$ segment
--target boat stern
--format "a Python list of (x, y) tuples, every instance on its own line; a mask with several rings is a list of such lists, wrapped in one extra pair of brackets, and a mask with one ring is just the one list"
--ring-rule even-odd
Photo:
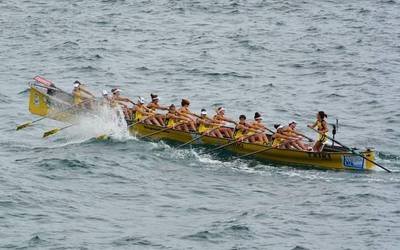
[(48, 101), (45, 95), (41, 92), (35, 88), (31, 86), (30, 88), (29, 107), (29, 111), (33, 114), (41, 116), (46, 116), (49, 112), (49, 108)]
[(366, 148), (366, 150), (361, 153), (364, 157), (368, 159), (369, 161), (365, 160), (364, 167), (367, 170), (371, 170), (375, 168), (375, 166), (371, 161), (376, 161), (375, 160), (375, 150), (372, 148)]

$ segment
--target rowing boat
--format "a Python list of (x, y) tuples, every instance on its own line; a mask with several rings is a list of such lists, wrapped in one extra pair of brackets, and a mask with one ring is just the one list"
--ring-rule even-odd
[[(361, 156), (353, 154), (341, 147), (325, 146), (323, 152), (309, 152), (287, 149), (270, 148), (270, 146), (244, 142), (240, 143), (234, 143), (224, 148), (225, 150), (238, 155), (242, 155), (260, 151), (260, 153), (256, 153), (252, 156), (257, 159), (266, 161), (305, 167), (313, 167), (325, 169), (342, 170), (371, 170), (375, 168), (374, 164), (370, 162), (375, 160), (375, 153), (373, 149), (368, 148), (359, 153), (369, 160), (366, 160)], [(61, 99), (58, 99), (57, 92), (50, 95), (47, 91), (48, 87), (35, 84), (30, 84), (29, 110), (32, 114), (42, 116), (48, 116), (49, 118), (63, 122), (73, 122), (79, 113), (79, 110), (58, 113), (66, 103), (71, 103), (72, 98), (64, 93)], [(172, 141), (180, 143), (185, 143), (199, 136), (199, 133), (181, 131), (153, 125), (148, 125), (139, 123), (128, 128), (130, 134), (144, 136), (152, 134), (148, 138), (154, 140), (161, 140)], [(207, 136), (202, 136), (200, 139), (195, 141), (195, 144), (215, 146), (223, 145), (232, 142), (231, 140)], [(161, 131), (158, 133), (154, 132)]]

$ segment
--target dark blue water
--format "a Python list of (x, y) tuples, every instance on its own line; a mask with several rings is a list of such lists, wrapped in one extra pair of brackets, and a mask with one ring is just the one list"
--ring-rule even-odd
[[(0, 248), (73, 249), (373, 249), (398, 249), (400, 245), (400, 147), (398, 142), (400, 137), (400, 70), (400, 5), (399, 1), (211, 1), (38, 1), (12, 1), (0, 1), (0, 116)], [(46, 140), (40, 138), (44, 131), (63, 124), (46, 120), (28, 129), (16, 132), (15, 125), (34, 118), (27, 110), (27, 82), (38, 73), (52, 80), (61, 88), (71, 92), (72, 82), (78, 79), (88, 84), (97, 96), (103, 88), (120, 87), (125, 95), (133, 97), (158, 93), (163, 104), (178, 103), (182, 97), (192, 99), (192, 110), (206, 108), (210, 111), (218, 105), (226, 106), (228, 116), (235, 117), (244, 112), (250, 118), (255, 110), (262, 112), (267, 124), (282, 123), (294, 118), (299, 122), (299, 128), (310, 136), (316, 136), (304, 126), (313, 121), (317, 110), (325, 110), (331, 123), (338, 119), (340, 124), (338, 140), (351, 146), (376, 148), (378, 162), (393, 170), (392, 174), (376, 171), (370, 173), (323, 171), (272, 165), (251, 160), (236, 160), (201, 154), (199, 149), (177, 149), (161, 142), (147, 142), (124, 136), (107, 141), (93, 141), (93, 131), (103, 128), (97, 124), (96, 129), (86, 125), (62, 132)]]

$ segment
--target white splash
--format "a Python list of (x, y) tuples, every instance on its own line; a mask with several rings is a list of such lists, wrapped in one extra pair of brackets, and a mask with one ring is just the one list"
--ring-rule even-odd
[(80, 115), (77, 120), (77, 124), (68, 129), (68, 133), (69, 137), (76, 138), (82, 138), (87, 139), (96, 138), (103, 135), (106, 135), (115, 139), (120, 140), (125, 140), (132, 139), (127, 128), (127, 124), (124, 118), (121, 108), (112, 108), (105, 106), (100, 106), (96, 111), (96, 113), (89, 113)]

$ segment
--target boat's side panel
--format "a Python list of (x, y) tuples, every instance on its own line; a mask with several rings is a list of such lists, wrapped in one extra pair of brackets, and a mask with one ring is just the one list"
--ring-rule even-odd
[(156, 132), (164, 129), (154, 125), (137, 124), (133, 126), (129, 128), (131, 134), (137, 134), (141, 136), (145, 136), (153, 133), (156, 133), (154, 134), (148, 137), (149, 138), (157, 140), (168, 140), (180, 142), (184, 143), (194, 138), (195, 134), (192, 137), (192, 134), (181, 131), (174, 130), (170, 129), (157, 133), (154, 132)]
[[(266, 151), (255, 154), (254, 157), (265, 160), (307, 166), (316, 166), (328, 169), (346, 169), (357, 170), (370, 169), (374, 166), (367, 165), (364, 161), (360, 161), (361, 157), (350, 154), (346, 152), (323, 152), (319, 153), (313, 152), (306, 152), (291, 150), (273, 148), (263, 145), (244, 143), (235, 143), (225, 148), (225, 149), (238, 154), (245, 154), (265, 149)], [(167, 140), (176, 141), (184, 143), (192, 139), (197, 135), (170, 129), (150, 136), (150, 138), (158, 140)], [(160, 130), (158, 126), (138, 124), (131, 128), (131, 133), (145, 135), (153, 133)], [(209, 145), (222, 145), (230, 142), (229, 140), (206, 136), (203, 136), (197, 143)], [(374, 152), (370, 152), (370, 156), (372, 156)]]

